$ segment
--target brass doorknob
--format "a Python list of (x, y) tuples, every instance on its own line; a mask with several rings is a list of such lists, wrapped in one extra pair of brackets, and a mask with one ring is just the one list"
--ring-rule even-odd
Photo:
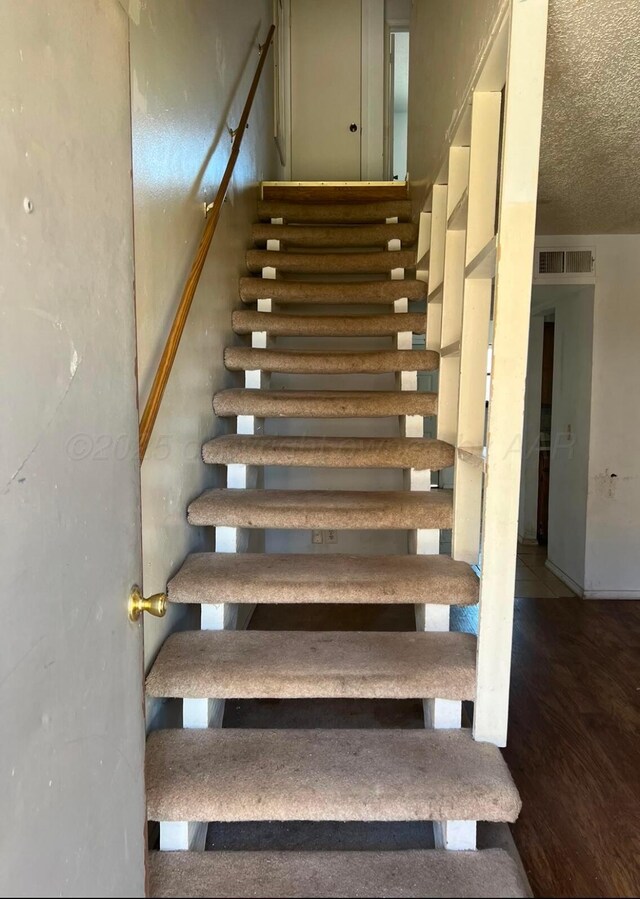
[(354, 133), (357, 132), (358, 128), (358, 125), (355, 123), (351, 123), (349, 127), (350, 132)]
[(138, 586), (135, 584), (131, 591), (128, 602), (128, 617), (133, 622), (138, 621), (143, 612), (147, 612), (153, 616), (161, 618), (166, 614), (167, 601), (167, 597), (165, 593), (160, 593), (144, 598)]

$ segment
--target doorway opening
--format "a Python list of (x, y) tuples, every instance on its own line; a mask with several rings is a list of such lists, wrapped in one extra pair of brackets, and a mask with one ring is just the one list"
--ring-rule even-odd
[(408, 100), (409, 82), (409, 29), (405, 27), (388, 27), (388, 54), (387, 129), (386, 177), (390, 180), (404, 181), (407, 173)]
[(582, 595), (585, 579), (587, 513), (593, 337), (594, 287), (590, 283), (562, 284), (533, 284), (524, 422), (519, 538), (519, 576), (526, 595), (539, 597)]

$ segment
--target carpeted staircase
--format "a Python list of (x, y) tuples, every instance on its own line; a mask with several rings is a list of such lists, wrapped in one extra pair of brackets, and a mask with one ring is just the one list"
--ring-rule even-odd
[[(514, 822), (521, 802), (498, 747), (476, 742), (462, 723), (462, 701), (474, 700), (476, 637), (449, 631), (449, 607), (477, 604), (478, 580), (470, 566), (439, 553), (439, 533), (453, 526), (452, 491), (432, 486), (432, 474), (454, 465), (454, 447), (424, 435), (425, 419), (437, 414), (437, 394), (418, 391), (417, 373), (438, 370), (438, 353), (413, 347), (413, 334), (425, 334), (425, 283), (415, 279), (417, 227), (411, 222), (411, 203), (401, 186), (387, 186), (380, 197), (374, 188), (309, 190), (271, 187), (260, 202), (246, 267), (254, 274), (240, 279), (240, 299), (251, 308), (233, 313), (233, 330), (252, 342), (227, 348), (224, 362), (230, 371), (244, 373), (244, 387), (224, 390), (214, 397), (215, 415), (236, 422), (236, 433), (211, 440), (202, 448), (205, 463), (228, 466), (228, 488), (208, 490), (189, 505), (188, 520), (193, 526), (216, 527), (216, 552), (191, 555), (169, 585), (169, 602), (202, 605), (202, 630), (171, 634), (147, 678), (148, 696), (184, 700), (184, 728), (152, 732), (147, 743), (148, 819), (161, 822), (161, 850), (150, 855), (151, 896), (526, 896), (515, 862), (501, 849), (476, 850), (476, 821)], [(201, 852), (204, 822), (304, 821), (434, 822), (435, 849), (375, 852), (277, 851)], [(426, 729), (239, 729), (219, 727), (224, 699), (328, 699), (424, 699)], [(416, 632), (321, 632), (233, 630), (236, 604), (416, 604)], [(251, 538), (263, 531), (402, 532), (406, 550), (364, 553), (254, 552)], [(264, 489), (264, 472), (324, 469), (329, 480), (345, 469), (370, 469), (373, 488), (380, 470), (400, 472), (400, 489)], [(314, 433), (278, 434), (279, 423), (313, 421)], [(349, 426), (361, 435), (363, 420), (371, 420), (367, 436), (350, 435)], [(287, 377), (286, 386), (270, 384), (270, 374)], [(373, 339), (378, 348), (353, 348)], [(397, 422), (396, 436), (389, 436), (389, 422)], [(384, 374), (391, 389), (377, 387)]]

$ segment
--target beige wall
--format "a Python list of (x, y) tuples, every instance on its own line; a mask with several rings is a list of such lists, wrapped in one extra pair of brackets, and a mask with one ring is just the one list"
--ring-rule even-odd
[(592, 358), (594, 334), (594, 286), (588, 284), (556, 287), (533, 286), (534, 304), (538, 298), (545, 298), (553, 303), (555, 321), (550, 471), (548, 542), (548, 557), (551, 563), (580, 587), (584, 587), (587, 519), (587, 496), (590, 447), (593, 436), (590, 430), (590, 410), (592, 383)]
[(585, 580), (585, 596), (593, 598), (640, 598), (640, 560), (638, 552), (640, 529), (640, 419), (636, 413), (640, 392), (640, 358), (637, 345), (640, 332), (640, 235), (601, 236), (584, 241), (596, 247), (596, 276), (591, 409), (591, 438), (589, 452)]
[[(594, 248), (596, 257), (595, 292), (592, 286), (534, 287), (534, 297), (540, 298), (542, 292), (556, 294), (556, 346), (559, 358), (554, 371), (554, 430), (559, 448), (552, 462), (548, 558), (585, 598), (640, 598), (640, 563), (638, 557), (638, 535), (640, 531), (640, 425), (634, 403), (640, 392), (640, 364), (636, 346), (640, 325), (640, 237), (636, 235), (546, 235), (538, 238), (538, 245), (547, 248), (559, 247)], [(534, 513), (535, 491), (529, 493), (530, 516)], [(569, 441), (565, 436), (569, 425), (572, 433)]]
[(414, 201), (419, 202), (437, 174), (443, 157), (448, 130), (468, 89), (495, 21), (503, 4), (503, 0), (414, 0), (411, 23), (409, 94), (409, 129), (408, 167), (414, 193)]
[(384, 7), (385, 21), (394, 23), (405, 22), (409, 24), (412, 6), (412, 0), (385, 0)]
[[(271, 0), (243, 0), (241, 11), (234, 0), (152, 0), (136, 7), (131, 26), (131, 70), (137, 315), (140, 404), (144, 404), (187, 270), (204, 223), (202, 202), (213, 198), (232, 145), (226, 128), (238, 123), (258, 58), (257, 43), (263, 41), (272, 19)], [(201, 443), (225, 427), (213, 417), (211, 402), (213, 392), (233, 382), (223, 366), (223, 348), (234, 339), (230, 329), (231, 311), (239, 305), (237, 279), (243, 271), (250, 224), (255, 218), (258, 181), (277, 177), (273, 136), (272, 69), (270, 62), (265, 68), (228, 197), (193, 306), (142, 471), (144, 592), (161, 592), (188, 552), (213, 548), (213, 535), (186, 523), (186, 505), (206, 487), (224, 484), (224, 469), (206, 467), (200, 460)], [(145, 620), (145, 656), (148, 665), (168, 631), (186, 623), (185, 610), (171, 608), (163, 621)]]
[(135, 333), (127, 15), (117, 0), (1, 0), (0, 7), (0, 404), (3, 413), (0, 446), (0, 608), (0, 703), (3, 719), (0, 747), (0, 895), (5, 896), (144, 896), (145, 806), (143, 773), (142, 660), (140, 628), (126, 619), (128, 591), (140, 576), (139, 481), (135, 368)]

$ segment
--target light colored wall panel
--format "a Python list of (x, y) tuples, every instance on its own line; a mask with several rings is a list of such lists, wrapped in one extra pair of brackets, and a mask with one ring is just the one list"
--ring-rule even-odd
[(585, 586), (586, 596), (609, 598), (640, 598), (640, 560), (638, 552), (638, 536), (640, 532), (640, 418), (635, 412), (640, 391), (640, 355), (637, 350), (640, 331), (640, 235), (600, 236), (596, 239), (597, 267), (595, 295), (592, 390)]
[(4, 0), (0, 5), (0, 170), (2, 174), (0, 217), (0, 404), (3, 416), (0, 449), (0, 599), (3, 625), (0, 634), (0, 703), (3, 719), (0, 747), (0, 893), (4, 896), (144, 896), (145, 806), (143, 774), (142, 665), (141, 630), (127, 620), (127, 595), (140, 574), (140, 536), (135, 365), (135, 333), (127, 15), (117, 0)]
[(583, 588), (585, 572), (587, 494), (590, 436), (590, 400), (592, 380), (593, 312), (593, 286), (554, 289), (559, 296), (555, 306), (554, 357), (551, 435), (548, 552), (549, 560), (574, 582)]
[[(202, 202), (213, 197), (232, 148), (227, 126), (236, 127), (258, 60), (257, 44), (263, 41), (273, 17), (269, 0), (244, 0), (240, 16), (237, 4), (229, 0), (151, 0), (140, 7), (131, 27), (131, 65), (138, 355), (141, 406), (144, 402), (204, 223)], [(223, 346), (235, 340), (231, 330), (231, 311), (238, 306), (238, 276), (244, 273), (244, 256), (251, 222), (255, 220), (258, 181), (277, 177), (275, 144), (272, 137), (273, 107), (272, 65), (266, 64), (227, 199), (194, 302), (142, 470), (142, 496), (144, 585), (146, 594), (161, 591), (189, 552), (214, 548), (213, 534), (186, 524), (187, 503), (209, 486), (224, 486), (224, 468), (204, 466), (199, 455), (202, 442), (229, 427), (213, 415), (211, 400), (215, 390), (240, 382), (223, 369)], [(166, 619), (145, 621), (145, 657), (148, 665), (169, 631), (186, 623), (188, 611), (170, 607)]]
[(421, 207), (426, 189), (436, 176), (443, 159), (451, 125), (469, 88), (494, 24), (503, 5), (503, 0), (425, 0), (413, 3), (411, 25), (409, 115), (411, 123), (408, 151), (408, 166), (416, 208)]
[(590, 426), (584, 567), (584, 595), (588, 598), (640, 598), (640, 564), (637, 550), (640, 527), (640, 424), (631, 410), (634, 398), (640, 394), (640, 364), (636, 345), (640, 324), (640, 235), (541, 235), (536, 242), (543, 247), (594, 248), (596, 258), (591, 375)]

